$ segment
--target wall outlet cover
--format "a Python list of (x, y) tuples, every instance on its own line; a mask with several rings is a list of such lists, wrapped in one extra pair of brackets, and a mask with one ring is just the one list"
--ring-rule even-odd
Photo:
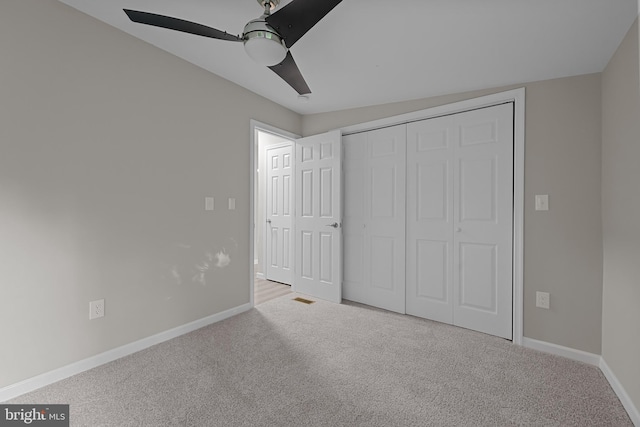
[(535, 210), (538, 211), (548, 211), (549, 209), (549, 200), (548, 195), (536, 195), (535, 198)]
[(546, 292), (536, 292), (536, 307), (547, 309), (549, 309), (550, 308), (549, 303), (550, 298), (550, 294)]
[(90, 304), (90, 308), (89, 319), (92, 320), (97, 318), (104, 317), (105, 313), (105, 302), (104, 298), (99, 300), (91, 301)]

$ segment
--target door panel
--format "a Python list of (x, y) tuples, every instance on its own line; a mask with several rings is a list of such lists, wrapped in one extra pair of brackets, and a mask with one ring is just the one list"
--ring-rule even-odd
[(295, 224), (296, 246), (295, 279), (292, 286), (294, 291), (335, 302), (340, 302), (342, 298), (342, 231), (340, 226), (341, 220), (341, 136), (339, 130), (328, 133), (300, 139), (295, 143), (296, 169), (295, 189), (296, 195)]
[(345, 271), (344, 294), (346, 299), (402, 313), (405, 313), (405, 184), (406, 126), (403, 125), (344, 137), (345, 165), (345, 215), (344, 234), (345, 242), (344, 265)]
[(371, 181), (370, 186), (371, 190), (369, 193), (371, 197), (371, 218), (376, 219), (392, 219), (395, 215), (394, 209), (396, 201), (396, 197), (395, 193), (396, 187), (396, 177), (397, 165), (372, 168), (371, 175)]
[(407, 296), (413, 298), (417, 297), (424, 298), (437, 302), (446, 303), (449, 292), (447, 288), (450, 281), (447, 266), (451, 263), (448, 259), (449, 245), (447, 241), (432, 241), (424, 239), (417, 239), (416, 258), (418, 260), (416, 273), (417, 283), (416, 295)]
[(267, 214), (266, 253), (265, 273), (268, 280), (291, 284), (293, 277), (292, 263), (293, 259), (292, 246), (292, 237), (293, 218), (291, 214), (293, 208), (291, 195), (292, 191), (292, 159), (293, 149), (291, 145), (271, 147), (266, 149), (267, 181), (266, 210)]
[(497, 185), (496, 179), (497, 175), (496, 166), (497, 160), (494, 156), (489, 158), (483, 158), (461, 159), (459, 163), (459, 185), (460, 222), (469, 221), (496, 221)]
[(428, 164), (418, 164), (416, 170), (417, 174), (416, 181), (416, 195), (417, 199), (415, 205), (417, 212), (415, 213), (417, 221), (446, 221), (447, 213), (449, 210), (447, 205), (449, 196), (447, 191), (448, 173), (449, 166), (447, 162), (435, 162)]
[(511, 103), (455, 115), (455, 124), (460, 136), (459, 142), (455, 147), (454, 154), (457, 159), (455, 176), (459, 202), (455, 206), (454, 244), (457, 257), (454, 273), (454, 324), (509, 339), (512, 339), (513, 282), (512, 273), (513, 163), (513, 107)]
[(498, 290), (496, 272), (496, 245), (480, 244), (470, 244), (466, 243), (459, 246), (460, 253), (459, 257), (460, 261), (460, 307), (465, 307), (472, 308), (494, 314), (496, 313), (496, 295)]
[(291, 175), (287, 175), (283, 177), (283, 215), (289, 217), (291, 216), (292, 200), (291, 201), (292, 184)]
[(513, 137), (512, 104), (506, 104), (408, 124), (407, 137), (407, 313), (472, 329), (510, 339), (512, 335), (512, 217), (513, 192)]
[(301, 278), (313, 280), (313, 233), (308, 231), (301, 231), (301, 247), (300, 249), (301, 253), (300, 261)]
[(320, 245), (319, 256), (320, 256), (319, 269), (319, 280), (324, 283), (331, 283), (332, 279), (333, 269), (333, 235), (331, 232), (319, 232)]
[(406, 311), (410, 314), (447, 323), (453, 323), (452, 283), (453, 277), (453, 202), (453, 140), (455, 136), (455, 129), (452, 116), (448, 116), (407, 124), (407, 131), (407, 280)]
[(394, 238), (390, 237), (372, 236), (370, 240), (371, 278), (371, 287), (386, 291), (394, 292), (394, 276), (396, 251)]
[[(278, 227), (271, 225), (271, 246), (270, 244), (271, 249), (269, 253), (269, 258), (268, 256), (270, 266), (275, 268), (279, 267), (278, 258), (278, 241), (279, 231)], [(271, 279), (274, 277), (271, 275)]]
[(321, 218), (331, 218), (334, 216), (334, 212), (332, 203), (333, 195), (333, 186), (332, 182), (333, 176), (333, 168), (320, 168), (320, 215)]

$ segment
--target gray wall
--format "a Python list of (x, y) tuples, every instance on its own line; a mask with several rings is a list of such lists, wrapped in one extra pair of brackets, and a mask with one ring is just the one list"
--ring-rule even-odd
[[(0, 2), (0, 320), (3, 329), (0, 356), (0, 388), (16, 382), (151, 335), (249, 302), (249, 127), (251, 118), (300, 134), (301, 116), (53, 0), (7, 0)], [(106, 298), (106, 318), (88, 321), (88, 301)], [(216, 253), (226, 252), (232, 261), (225, 267), (216, 267)], [(204, 212), (204, 196), (216, 197), (216, 211)], [(228, 196), (237, 198), (237, 211), (226, 210)]]
[[(600, 150), (601, 120), (600, 73), (506, 87), (342, 111), (303, 116), (303, 135), (309, 135), (336, 128), (458, 101), (522, 86), (526, 86), (525, 185), (524, 277), (524, 336), (598, 354), (601, 350), (602, 261), (600, 197)], [(534, 212), (534, 194), (549, 194), (550, 208), (548, 212)], [(535, 291), (550, 292), (550, 311), (535, 307)]]
[(638, 23), (637, 19), (604, 72), (602, 79), (603, 112), (602, 119), (602, 188), (604, 255), (603, 333), (603, 358), (627, 391), (636, 408), (640, 409), (640, 211), (640, 81), (639, 62)]

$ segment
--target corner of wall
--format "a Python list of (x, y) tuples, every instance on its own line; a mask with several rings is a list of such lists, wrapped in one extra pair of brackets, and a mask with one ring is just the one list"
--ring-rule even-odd
[(637, 326), (640, 321), (640, 289), (639, 285), (640, 269), (637, 260), (640, 255), (640, 225), (637, 220), (640, 215), (640, 191), (636, 184), (640, 178), (640, 172), (637, 167), (637, 159), (640, 155), (640, 146), (636, 143), (640, 137), (640, 125), (638, 121), (640, 114), (640, 30), (637, 18), (603, 72), (602, 84), (602, 196), (603, 252), (603, 277), (602, 318), (603, 343), (601, 368), (635, 423), (640, 425), (638, 410), (640, 406), (640, 372), (637, 367), (640, 356), (640, 343), (633, 339), (637, 334)]

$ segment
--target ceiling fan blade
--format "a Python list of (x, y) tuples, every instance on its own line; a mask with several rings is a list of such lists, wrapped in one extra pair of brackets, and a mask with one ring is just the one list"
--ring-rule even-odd
[(285, 59), (279, 64), (268, 67), (277, 74), (294, 89), (301, 95), (310, 94), (311, 92), (290, 52), (287, 52)]
[(164, 28), (193, 34), (196, 35), (230, 41), (242, 41), (242, 39), (234, 35), (207, 26), (176, 18), (145, 12), (123, 9), (132, 22), (139, 23)]
[(283, 38), (288, 49), (336, 6), (343, 0), (295, 0), (290, 3), (271, 15), (265, 18), (268, 24), (274, 28)]

